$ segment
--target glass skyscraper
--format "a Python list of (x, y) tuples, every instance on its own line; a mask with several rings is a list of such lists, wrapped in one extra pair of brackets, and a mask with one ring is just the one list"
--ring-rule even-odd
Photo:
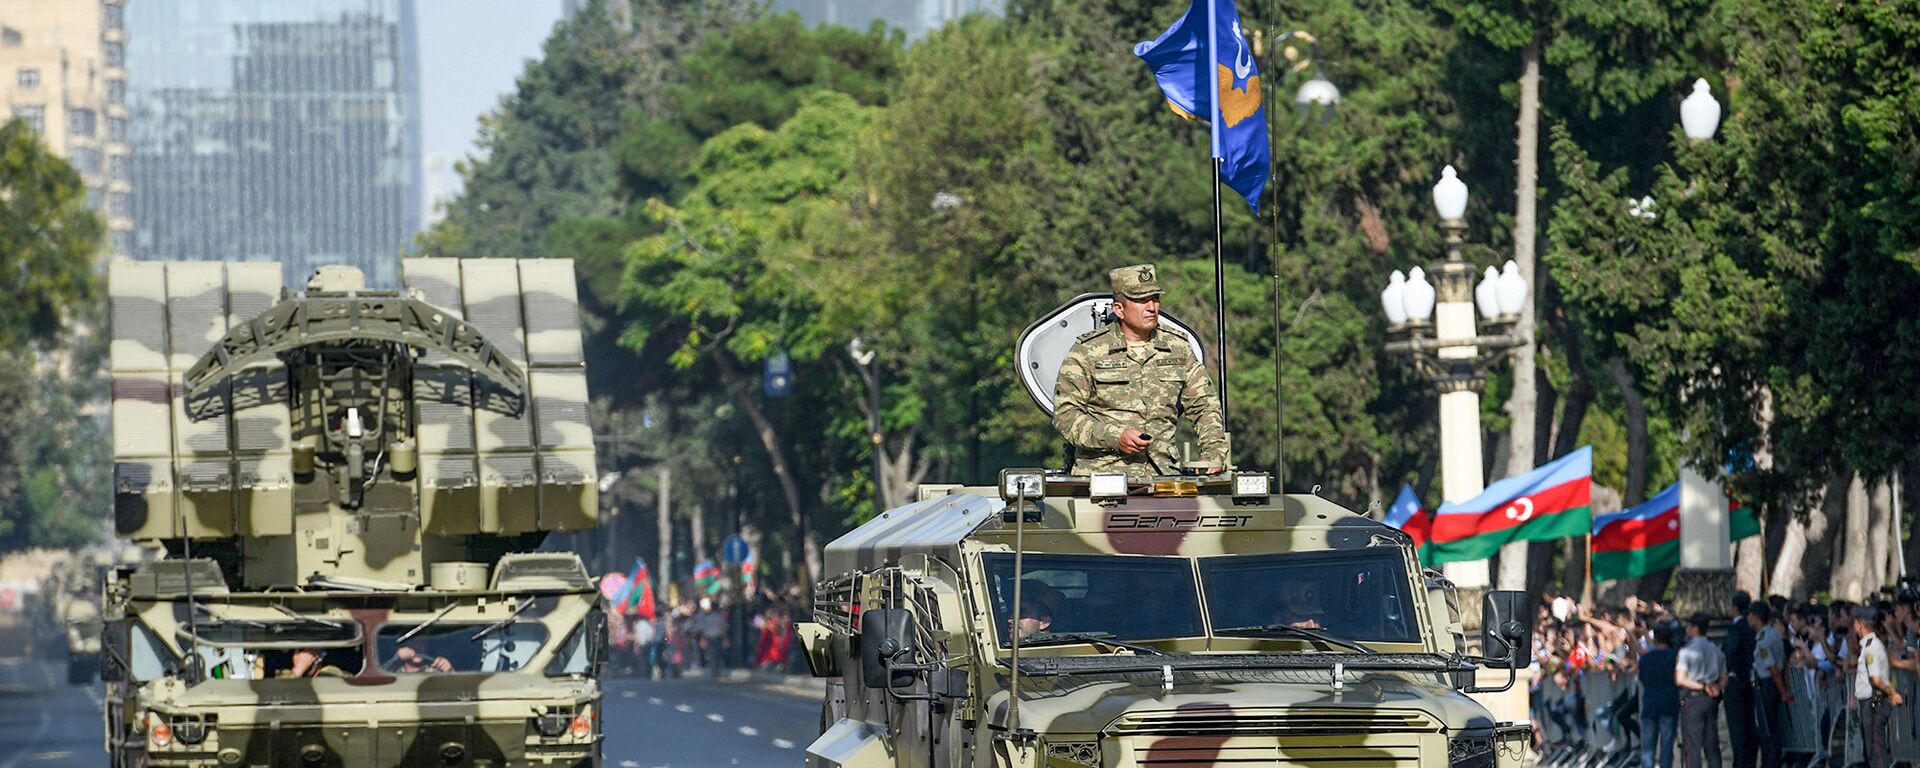
[(319, 264), (350, 264), (361, 268), (373, 286), (396, 286), (398, 260), (422, 224), (421, 120), (414, 0), (147, 0), (126, 7), (130, 167), (134, 229), (130, 251), (137, 259), (280, 260), (289, 285), (298, 287)]

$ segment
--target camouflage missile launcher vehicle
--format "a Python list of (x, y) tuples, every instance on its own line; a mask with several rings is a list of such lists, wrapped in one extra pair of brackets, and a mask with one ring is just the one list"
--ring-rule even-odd
[(582, 530), (596, 524), (597, 487), (573, 270), (570, 260), (405, 260), (405, 291), (368, 290), (358, 270), (325, 266), (299, 292), (283, 291), (278, 264), (117, 262), (110, 269), (116, 529), (126, 539), (164, 546), (165, 558), (108, 572), (103, 588), (106, 747), (115, 766), (598, 766), (601, 736), (599, 672), (606, 630), (596, 592), (577, 554), (537, 551), (550, 532)]
[[(1407, 535), (1313, 495), (1276, 493), (1268, 475), (1248, 472), (1144, 478), (1003, 470), (997, 487), (923, 487), (920, 502), (892, 509), (830, 544), (811, 622), (797, 626), (814, 674), (829, 679), (820, 735), (808, 748), (809, 766), (1043, 767), (1367, 765), (1518, 767), (1524, 758), (1528, 726), (1501, 722), (1469, 695), (1479, 668), (1523, 666), (1529, 653), (1523, 596), (1491, 592), (1481, 610), (1485, 656), (1469, 656), (1452, 584), (1419, 566)], [(1019, 360), (1024, 375), (1050, 376), (1073, 338), (1100, 319), (1101, 297), (1085, 297), (1028, 330)], [(1029, 384), (1045, 408), (1052, 387)], [(1050, 327), (1068, 340), (1033, 338)]]

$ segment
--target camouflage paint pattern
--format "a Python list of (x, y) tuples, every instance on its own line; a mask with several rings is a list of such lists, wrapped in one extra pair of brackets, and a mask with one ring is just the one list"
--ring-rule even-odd
[[(549, 532), (586, 530), (597, 523), (597, 479), (572, 261), (408, 259), (404, 292), (367, 290), (356, 269), (325, 266), (301, 293), (282, 288), (278, 263), (114, 263), (109, 268), (116, 530), (130, 540), (164, 545), (172, 557), (119, 572), (102, 594), (107, 642), (107, 746), (115, 765), (585, 765), (599, 759), (596, 666), (553, 672), (545, 666), (601, 632), (597, 595), (575, 553), (530, 553)], [(193, 675), (187, 660), (218, 642), (191, 639), (190, 626), (226, 618), (255, 623), (337, 621), (359, 626), (370, 658), (377, 628), (387, 622), (493, 622), (522, 604), (547, 634), (530, 662), (517, 671), (419, 676), (385, 674), (371, 663), (345, 678), (235, 680)], [(158, 744), (147, 728), (149, 716), (213, 725), (204, 742)], [(543, 737), (535, 726), (540, 713), (592, 720), (590, 734)], [(258, 659), (280, 648), (250, 640), (229, 650)], [(149, 676), (135, 676), (125, 643), (139, 641)]]
[[(1131, 351), (1120, 322), (1080, 337), (1060, 367), (1055, 391), (1053, 424), (1077, 450), (1074, 474), (1120, 472), (1136, 478), (1175, 473), (1180, 463), (1174, 451), (1179, 418), (1189, 419), (1199, 440), (1199, 459), (1224, 464), (1227, 458), (1225, 432), (1213, 386), (1207, 372), (1192, 353), (1185, 337), (1164, 326), (1140, 347), (1138, 360)], [(1127, 455), (1119, 452), (1121, 434), (1130, 427), (1154, 437), (1145, 454)]]
[[(820, 737), (809, 749), (809, 766), (1041, 766), (1248, 765), (1277, 766), (1356, 762), (1381, 765), (1447, 765), (1454, 738), (1478, 740), (1494, 750), (1484, 765), (1516, 768), (1523, 763), (1526, 729), (1497, 723), (1488, 710), (1455, 688), (1447, 673), (1421, 669), (1347, 670), (1338, 689), (1328, 668), (1250, 667), (1162, 672), (1147, 655), (1145, 670), (1021, 676), (1018, 723), (1009, 723), (1011, 650), (998, 644), (983, 556), (1013, 550), (1016, 533), (994, 488), (965, 488), (889, 511), (828, 545), (812, 621), (797, 627), (816, 674), (830, 678)], [(1368, 642), (1381, 653), (1447, 660), (1462, 650), (1461, 625), (1446, 584), (1423, 577), (1405, 534), (1309, 494), (1235, 499), (1217, 482), (1191, 497), (1134, 496), (1117, 503), (1087, 499), (1081, 484), (1050, 484), (1037, 521), (1020, 532), (1026, 554), (1097, 554), (1168, 558), (1391, 549), (1404, 569), (1417, 640), (1405, 643)], [(912, 697), (932, 693), (927, 673), (893, 694), (863, 685), (857, 616), (880, 608), (906, 608), (915, 618), (918, 661), (966, 673), (962, 688), (936, 708)], [(1296, 638), (1207, 635), (1148, 643), (1174, 654), (1299, 653), (1309, 648)], [(1091, 644), (1069, 643), (1022, 649), (1022, 657), (1130, 654)]]

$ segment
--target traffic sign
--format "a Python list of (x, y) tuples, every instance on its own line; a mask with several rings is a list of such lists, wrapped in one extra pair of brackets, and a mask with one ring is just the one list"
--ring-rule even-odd
[(751, 555), (751, 549), (748, 543), (738, 534), (727, 536), (722, 545), (722, 559), (730, 564), (738, 564), (746, 561)]

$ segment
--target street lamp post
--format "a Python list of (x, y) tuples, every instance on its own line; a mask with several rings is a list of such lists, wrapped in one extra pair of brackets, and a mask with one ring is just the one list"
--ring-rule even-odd
[[(1712, 615), (1723, 615), (1731, 610), (1731, 598), (1736, 582), (1729, 539), (1729, 507), (1722, 483), (1687, 462), (1682, 462), (1678, 472), (1680, 483), (1680, 563), (1675, 572), (1675, 608), (1680, 616), (1702, 611)], [(1718, 127), (1723, 110), (1703, 77), (1693, 82), (1691, 94), (1681, 103), (1682, 130), (1691, 144), (1697, 145), (1712, 139)], [(1689, 193), (1698, 188), (1689, 183)]]
[[(1474, 283), (1475, 271), (1461, 256), (1468, 190), (1449, 164), (1432, 192), (1446, 240), (1446, 258), (1425, 270), (1417, 266), (1405, 274), (1395, 270), (1380, 298), (1394, 338), (1386, 344), (1387, 352), (1403, 356), (1412, 368), (1434, 385), (1439, 395), (1442, 493), (1446, 502), (1471, 500), (1485, 489), (1478, 399), (1488, 370), (1526, 339), (1511, 332), (1530, 291), (1515, 262), (1509, 260), (1499, 272), (1488, 266), (1477, 288)], [(1444, 574), (1460, 589), (1461, 606), (1474, 606), (1490, 585), (1488, 562), (1482, 561), (1445, 563)], [(1489, 336), (1477, 333), (1475, 314), (1495, 332)], [(1468, 624), (1477, 624), (1478, 612), (1468, 609), (1464, 618)]]

